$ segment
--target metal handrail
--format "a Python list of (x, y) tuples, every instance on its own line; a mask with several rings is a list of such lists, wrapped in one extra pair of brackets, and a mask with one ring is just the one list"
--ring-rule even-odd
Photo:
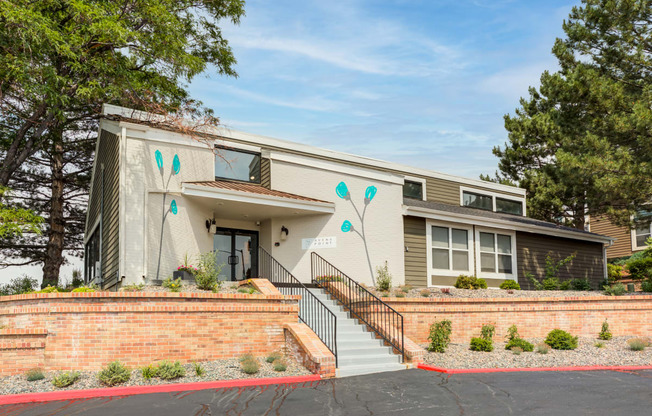
[[(363, 322), (375, 333), (400, 353), (403, 361), (405, 361), (403, 316), (373, 294), (364, 287), (349, 277), (318, 254), (313, 252), (311, 256), (312, 283), (322, 287), (349, 310), (353, 316)], [(327, 284), (338, 282), (342, 285)]]
[(285, 295), (300, 295), (299, 308), (299, 319), (313, 330), (313, 331), (332, 353), (335, 357), (336, 367), (338, 366), (337, 341), (337, 317), (302, 283), (294, 276), (263, 248), (259, 246), (258, 271), (259, 277), (267, 279)]

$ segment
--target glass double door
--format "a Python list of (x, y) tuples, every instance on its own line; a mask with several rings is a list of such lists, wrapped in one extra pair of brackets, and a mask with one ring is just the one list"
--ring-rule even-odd
[(218, 279), (225, 281), (235, 281), (258, 277), (258, 273), (257, 269), (258, 263), (258, 232), (254, 231), (223, 228), (217, 228), (214, 238), (214, 250), (216, 254), (217, 262), (217, 266), (222, 266)]

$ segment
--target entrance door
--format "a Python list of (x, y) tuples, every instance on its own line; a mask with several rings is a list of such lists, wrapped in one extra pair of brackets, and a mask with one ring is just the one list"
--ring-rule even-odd
[(214, 238), (214, 248), (217, 258), (217, 265), (223, 265), (219, 276), (219, 280), (232, 281), (242, 280), (257, 277), (258, 256), (258, 231), (253, 231), (222, 228), (217, 228)]

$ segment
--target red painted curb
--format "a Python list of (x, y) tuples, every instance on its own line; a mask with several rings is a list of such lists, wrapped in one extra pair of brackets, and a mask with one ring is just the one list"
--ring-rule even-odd
[(521, 368), (484, 368), (462, 369), (450, 369), (422, 364), (418, 364), (417, 368), (425, 370), (449, 374), (462, 374), (485, 373), (510, 372), (532, 372), (555, 371), (623, 371), (646, 370), (652, 370), (652, 366), (579, 366), (557, 367), (543, 367)]
[(193, 391), (209, 389), (227, 388), (299, 383), (316, 381), (321, 380), (321, 375), (316, 375), (269, 378), (225, 380), (221, 381), (185, 383), (145, 386), (136, 386), (78, 390), (60, 391), (20, 394), (0, 396), (0, 405), (24, 403), (41, 402), (92, 398), (113, 396), (128, 396), (142, 394), (188, 391)]

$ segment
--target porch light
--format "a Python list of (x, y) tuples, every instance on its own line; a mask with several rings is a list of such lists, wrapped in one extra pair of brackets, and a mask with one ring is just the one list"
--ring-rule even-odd
[(215, 216), (213, 213), (213, 218), (211, 219), (206, 219), (205, 224), (208, 233), (209, 232), (210, 234), (211, 231), (215, 232), (215, 225), (216, 223)]
[(281, 241), (285, 241), (286, 240), (289, 233), (289, 229), (284, 226), (281, 227), (280, 237)]

